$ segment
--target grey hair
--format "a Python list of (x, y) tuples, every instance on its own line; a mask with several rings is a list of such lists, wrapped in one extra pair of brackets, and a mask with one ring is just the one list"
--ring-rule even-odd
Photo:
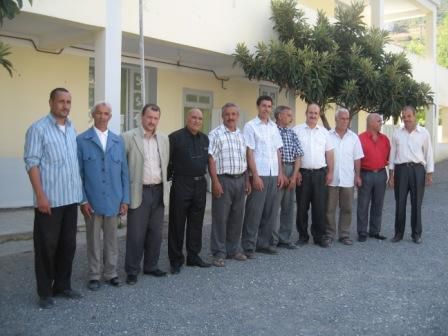
[(223, 115), (226, 109), (228, 108), (235, 107), (238, 112), (239, 113), (240, 113), (240, 109), (238, 105), (232, 102), (227, 102), (229, 103), (224, 104), (221, 109), (221, 111), (222, 115)]
[(366, 119), (366, 128), (370, 127), (369, 126), (369, 124), (372, 118), (376, 116), (381, 117), (379, 118), (383, 119), (381, 115), (378, 113), (376, 113), (372, 112), (374, 113), (369, 113)]
[(415, 117), (416, 113), (416, 108), (414, 106), (410, 105), (407, 105), (403, 107), (401, 111), (401, 112), (410, 111), (412, 112)]
[(277, 106), (274, 111), (274, 116), (275, 120), (278, 120), (279, 115), (284, 111), (288, 110), (292, 110), (289, 106), (283, 105), (279, 105), (281, 106)]
[(98, 107), (102, 106), (106, 106), (112, 114), (112, 108), (110, 104), (108, 102), (104, 101), (100, 101), (100, 102), (95, 103), (91, 110), (91, 114), (92, 118), (93, 116), (96, 111)]
[(341, 107), (339, 108), (338, 108), (335, 114), (335, 121), (336, 121), (340, 114), (343, 113), (348, 113), (350, 116), (349, 110), (345, 108)]

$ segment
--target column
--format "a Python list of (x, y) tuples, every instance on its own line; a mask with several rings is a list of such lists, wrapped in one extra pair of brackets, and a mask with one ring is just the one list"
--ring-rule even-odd
[(121, 18), (121, 0), (108, 0), (106, 3), (106, 25), (105, 29), (97, 33), (95, 40), (95, 101), (106, 101), (112, 105), (112, 118), (109, 123), (109, 129), (116, 133), (120, 133), (121, 118), (120, 109), (121, 87), (121, 57), (122, 41)]
[(433, 87), (434, 95), (434, 105), (428, 107), (426, 114), (426, 129), (430, 132), (433, 145), (435, 148), (438, 141), (437, 132), (438, 134), (438, 100), (437, 85), (438, 81), (437, 76), (436, 48), (436, 19), (437, 21), (436, 9), (435, 9), (428, 12), (426, 16), (426, 37), (427, 45), (426, 50), (428, 59), (432, 62), (433, 66), (433, 70), (432, 81), (431, 86)]
[(384, 24), (384, 0), (372, 0), (370, 1), (371, 11), (371, 26), (373, 26), (379, 28), (383, 28)]

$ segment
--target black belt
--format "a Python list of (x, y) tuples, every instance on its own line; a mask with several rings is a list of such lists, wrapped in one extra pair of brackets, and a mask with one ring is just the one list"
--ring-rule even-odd
[(362, 172), (374, 173), (378, 173), (381, 172), (385, 170), (385, 168), (383, 168), (375, 170), (361, 169)]
[(407, 166), (409, 167), (420, 166), (423, 164), (419, 163), (411, 162), (407, 162), (405, 163), (397, 164), (394, 166)]
[[(180, 175), (176, 175), (178, 176), (177, 177), (187, 179), (191, 179), (195, 181), (200, 181), (206, 178), (202, 175), (203, 176), (196, 176)], [(174, 176), (174, 180), (176, 178), (176, 176)]]
[(295, 162), (283, 162), (284, 165), (295, 165)]
[(143, 188), (152, 188), (162, 186), (162, 183), (157, 183), (159, 184), (143, 184)]
[(220, 176), (226, 176), (224, 177), (234, 178), (236, 179), (244, 176), (245, 174), (246, 173), (243, 173), (239, 174), (220, 174)]
[(316, 172), (323, 171), (327, 168), (325, 167), (320, 167), (322, 168), (314, 169), (300, 168), (300, 171), (309, 172)]

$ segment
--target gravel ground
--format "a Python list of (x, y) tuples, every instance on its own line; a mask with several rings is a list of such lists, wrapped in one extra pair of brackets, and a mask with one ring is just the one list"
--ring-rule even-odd
[[(74, 265), (73, 288), (81, 290), (84, 298), (78, 301), (58, 299), (53, 310), (41, 310), (37, 308), (32, 253), (24, 253), (0, 257), (0, 335), (7, 335), (345, 335), (448, 335), (448, 246), (446, 242), (448, 210), (446, 199), (448, 188), (448, 161), (436, 167), (440, 173), (435, 176), (435, 185), (426, 191), (423, 212), (423, 245), (411, 243), (409, 222), (404, 240), (398, 244), (370, 239), (365, 243), (356, 243), (351, 248), (337, 243), (327, 250), (310, 244), (295, 250), (282, 250), (279, 256), (257, 255), (257, 259), (245, 262), (228, 261), (225, 268), (203, 269), (184, 267), (180, 274), (162, 279), (142, 275), (135, 286), (124, 286), (118, 289), (105, 285), (97, 292), (87, 291), (85, 274), (87, 270), (85, 246), (79, 245)], [(390, 238), (393, 234), (394, 196), (389, 189), (386, 196), (382, 233)], [(208, 258), (210, 225), (205, 225), (203, 257)], [(160, 264), (162, 269), (168, 270), (167, 248), (164, 240)], [(120, 265), (123, 265), (124, 240), (120, 239)], [(211, 223), (209, 213), (204, 223)]]

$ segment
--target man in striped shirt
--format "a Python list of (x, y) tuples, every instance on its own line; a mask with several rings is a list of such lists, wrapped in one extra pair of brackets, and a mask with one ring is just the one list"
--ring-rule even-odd
[(60, 296), (73, 299), (81, 298), (81, 294), (71, 289), (71, 280), (72, 264), (76, 247), (77, 217), (78, 211), (77, 207), (82, 198), (82, 187), (77, 156), (76, 132), (71, 122), (68, 118), (71, 106), (71, 95), (65, 88), (56, 88), (50, 94), (50, 113), (33, 124), (26, 133), (24, 156), (25, 165), (33, 188), (35, 213), (33, 238), (35, 251), (35, 269), (40, 308), (47, 309), (53, 307), (54, 303), (52, 296)]
[(222, 114), (223, 124), (211, 131), (209, 135), (209, 171), (212, 182), (212, 217), (211, 250), (213, 257), (213, 266), (224, 267), (224, 257), (244, 262), (247, 258), (240, 250), (240, 240), (244, 216), (245, 196), (250, 190), (250, 186), (247, 175), (246, 146), (243, 135), (237, 127), (239, 116), (239, 107), (233, 103), (227, 103), (222, 108)]

